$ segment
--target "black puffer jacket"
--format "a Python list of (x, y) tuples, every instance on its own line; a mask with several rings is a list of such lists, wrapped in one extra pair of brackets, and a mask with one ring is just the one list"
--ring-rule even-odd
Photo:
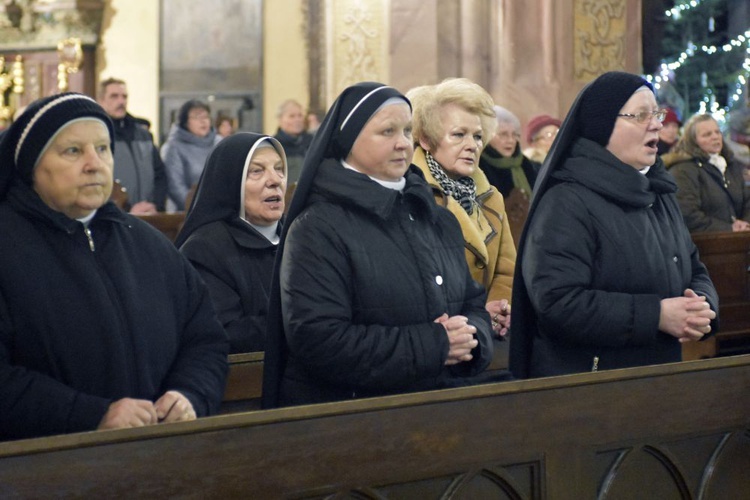
[[(682, 296), (685, 288), (691, 288), (699, 295), (705, 295), (714, 311), (718, 311), (718, 296), (684, 224), (674, 193), (677, 187), (659, 160), (645, 176), (619, 160), (601, 146), (586, 139), (577, 139), (566, 162), (551, 174), (553, 184), (539, 202), (535, 215), (528, 227), (522, 267), (526, 294), (514, 293), (513, 335), (511, 339), (511, 371), (518, 377), (537, 377), (589, 371), (598, 357), (598, 370), (680, 361), (681, 345), (677, 339), (658, 330), (661, 299)], [(519, 313), (529, 310), (529, 302), (535, 313)]]
[[(472, 280), (464, 259), (463, 240), (458, 222), (448, 211), (436, 206), (424, 180), (412, 165), (403, 193), (382, 187), (366, 176), (345, 168), (335, 161), (327, 160), (319, 168), (306, 209), (295, 219), (288, 233), (280, 273), (282, 308), (289, 355), (281, 389), (281, 405), (310, 403), (465, 385), (488, 366), (493, 355), (488, 313), (484, 310), (485, 294), (481, 286)], [(444, 365), (449, 346), (445, 328), (433, 321), (443, 314), (467, 316), (478, 331), (479, 346), (473, 351), (474, 359), (450, 368)]]
[(120, 211), (110, 202), (101, 207), (89, 224), (88, 236), (81, 223), (47, 207), (29, 186), (17, 182), (0, 205), (0, 314), (0, 440), (94, 430), (113, 401), (127, 397), (154, 401), (168, 390), (178, 390), (190, 400), (199, 417), (216, 412), (222, 399), (227, 370), (227, 339), (213, 311), (207, 289), (196, 272), (167, 239), (148, 224)]

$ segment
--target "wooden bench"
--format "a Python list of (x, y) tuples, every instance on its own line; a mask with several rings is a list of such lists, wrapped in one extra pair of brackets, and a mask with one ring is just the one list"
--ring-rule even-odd
[(750, 353), (750, 233), (742, 232), (738, 233), (694, 233), (692, 237), (699, 250), (701, 259), (706, 266), (717, 290), (720, 301), (719, 317), (720, 315), (719, 331), (715, 337), (715, 355), (726, 355)]
[(186, 216), (185, 212), (175, 212), (173, 213), (160, 213), (149, 215), (138, 215), (137, 217), (152, 225), (162, 232), (167, 238), (174, 242), (178, 233), (181, 229)]
[[(234, 413), (260, 409), (260, 401), (262, 393), (263, 367), (264, 352), (255, 352), (253, 353), (233, 354), (229, 355), (229, 373), (224, 396), (220, 410), (222, 414)], [(503, 370), (508, 368), (508, 342), (502, 342), (496, 341), (493, 360), (488, 370)]]
[(750, 356), (735, 356), (681, 363), (532, 380), (355, 401), (217, 416), (196, 421), (141, 428), (83, 433), (0, 444), (0, 490), (3, 498), (404, 498), (506, 498), (531, 499), (700, 498), (706, 500), (746, 497), (750, 487)]

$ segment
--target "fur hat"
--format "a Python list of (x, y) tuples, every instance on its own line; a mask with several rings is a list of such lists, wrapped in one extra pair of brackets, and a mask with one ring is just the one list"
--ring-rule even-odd
[(532, 117), (527, 124), (525, 128), (524, 135), (527, 144), (531, 144), (539, 130), (549, 125), (554, 125), (559, 128), (561, 125), (561, 121), (549, 115), (544, 114)]
[(4, 198), (6, 192), (12, 178), (17, 175), (26, 183), (31, 183), (33, 170), (51, 141), (62, 128), (72, 121), (88, 117), (101, 121), (108, 129), (110, 137), (110, 147), (114, 152), (114, 128), (111, 120), (105, 111), (94, 99), (82, 94), (69, 92), (46, 97), (31, 103), (12, 125), (7, 130), (0, 145), (0, 199)]

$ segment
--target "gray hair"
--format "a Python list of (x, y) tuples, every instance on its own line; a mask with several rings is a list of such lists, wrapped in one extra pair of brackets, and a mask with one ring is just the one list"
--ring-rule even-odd
[(498, 125), (506, 123), (512, 125), (515, 133), (517, 133), (520, 137), (521, 131), (521, 126), (520, 121), (517, 116), (507, 109), (497, 105), (493, 106), (493, 107)]

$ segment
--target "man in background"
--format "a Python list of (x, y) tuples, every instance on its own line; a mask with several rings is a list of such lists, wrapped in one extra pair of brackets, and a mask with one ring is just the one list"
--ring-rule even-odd
[(114, 163), (114, 178), (126, 191), (129, 205), (125, 207), (135, 216), (165, 211), (167, 184), (165, 168), (145, 120), (134, 117), (127, 112), (128, 93), (125, 81), (114, 78), (109, 78), (100, 82), (98, 101), (113, 121), (115, 134)]

